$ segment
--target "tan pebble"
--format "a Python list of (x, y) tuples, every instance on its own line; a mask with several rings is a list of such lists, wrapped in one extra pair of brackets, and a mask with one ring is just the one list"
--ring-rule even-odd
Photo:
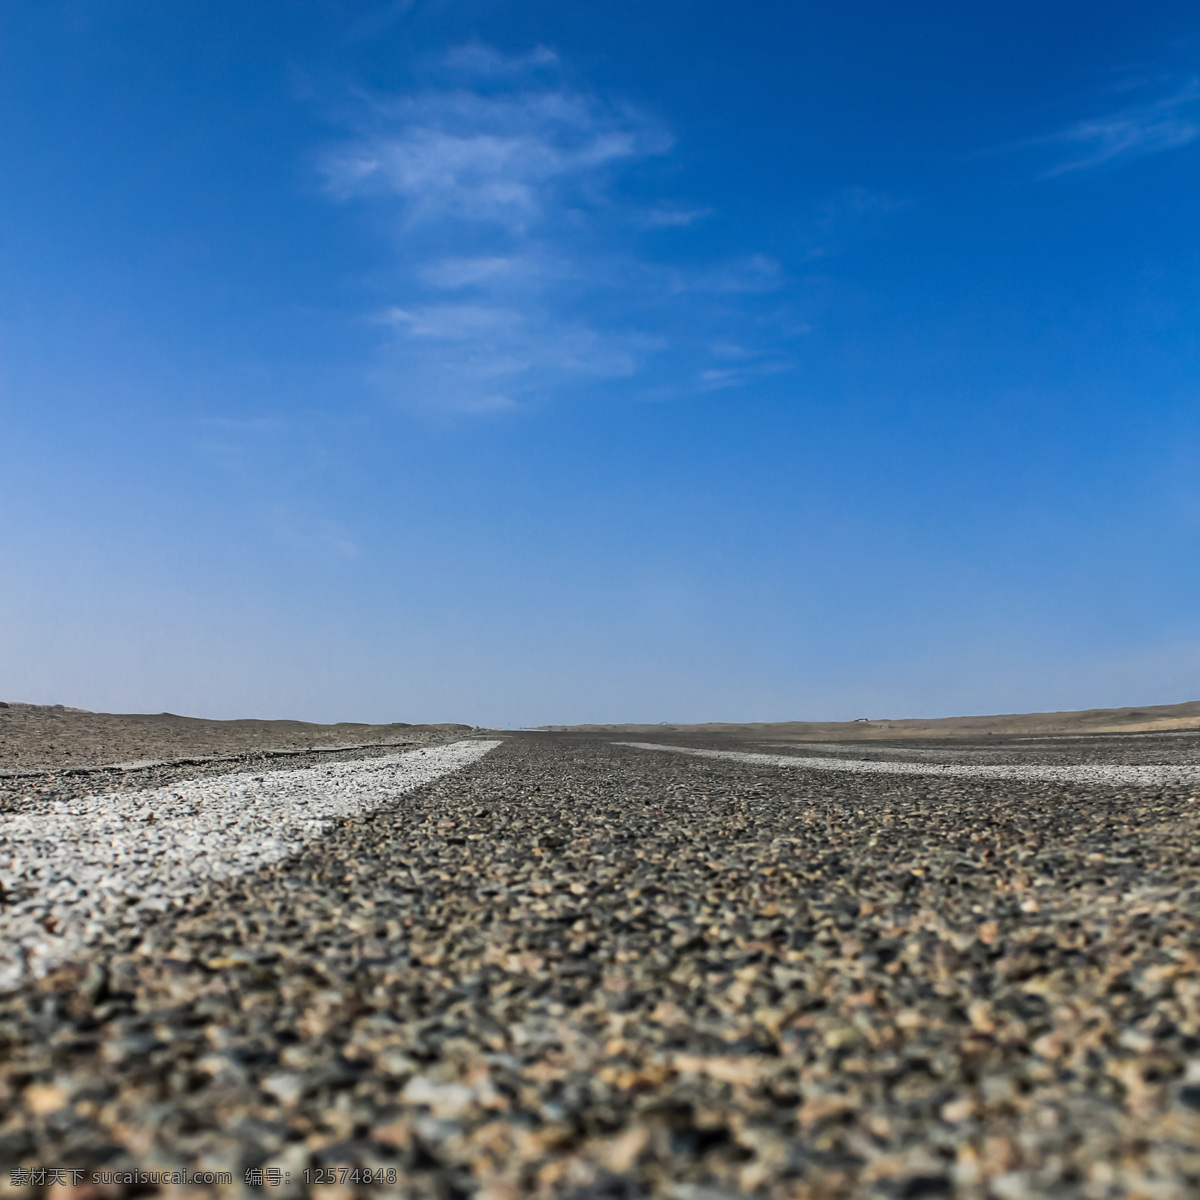
[(669, 1001), (661, 1001), (650, 1014), (650, 1019), (664, 1026), (674, 1026), (689, 1023), (688, 1014), (677, 1005)]
[(863, 1122), (867, 1129), (877, 1138), (886, 1139), (892, 1135), (893, 1129), (891, 1121), (882, 1114), (875, 1113), (867, 1116)]
[(761, 1065), (755, 1058), (747, 1058), (716, 1056), (709, 1057), (683, 1054), (676, 1056), (674, 1063), (676, 1070), (686, 1073), (704, 1074), (719, 1081), (734, 1084), (749, 1084), (757, 1079), (762, 1069)]
[(812, 1124), (832, 1116), (854, 1111), (859, 1107), (857, 1099), (847, 1095), (827, 1095), (806, 1100), (798, 1111), (798, 1119), (802, 1125)]
[(1032, 1048), (1035, 1054), (1047, 1059), (1056, 1060), (1064, 1054), (1069, 1044), (1068, 1041), (1060, 1031), (1053, 1030), (1033, 1041)]
[(404, 1122), (395, 1122), (389, 1124), (377, 1126), (371, 1130), (371, 1136), (373, 1140), (385, 1145), (401, 1148), (407, 1147), (411, 1141), (412, 1135), (410, 1127)]
[(300, 1045), (285, 1046), (280, 1053), (280, 1061), (288, 1066), (299, 1069), (305, 1069), (313, 1065), (315, 1060), (311, 1047)]
[(775, 1174), (776, 1168), (773, 1164), (765, 1160), (747, 1163), (738, 1173), (739, 1194), (749, 1195), (768, 1181)]
[(793, 1014), (792, 1010), (780, 1008), (764, 1008), (757, 1011), (754, 1017), (758, 1024), (768, 1031), (774, 1036), (778, 1036), (784, 1024)]
[(850, 994), (846, 996), (844, 1002), (847, 1007), (863, 1007), (874, 1006), (878, 1001), (877, 993), (873, 990), (868, 989), (860, 992)]
[(35, 1115), (43, 1116), (60, 1110), (66, 1106), (70, 1098), (69, 1091), (54, 1085), (32, 1084), (25, 1089), (24, 1098), (26, 1108)]
[(348, 1185), (340, 1184), (333, 1184), (329, 1185), (312, 1185), (310, 1194), (315, 1200), (354, 1200), (354, 1189)]
[(1015, 1154), (1013, 1144), (1006, 1138), (997, 1136), (985, 1137), (983, 1152), (983, 1158), (985, 1170), (988, 1175), (1000, 1175), (1009, 1171), (1015, 1164)]
[(975, 1000), (968, 1006), (968, 1015), (972, 1028), (979, 1032), (987, 1034), (994, 1032), (996, 1026), (991, 1014), (990, 1006), (985, 1000)]
[(476, 1200), (515, 1200), (520, 1194), (517, 1184), (513, 1181), (507, 1180), (491, 1180), (482, 1186), (476, 1194)]
[(536, 1130), (522, 1131), (519, 1135), (519, 1147), (525, 1157), (537, 1157), (546, 1152), (558, 1150), (570, 1144), (574, 1139), (574, 1130), (565, 1125), (548, 1125)]
[(514, 1127), (503, 1120), (494, 1120), (476, 1129), (470, 1138), (471, 1151), (478, 1156), (477, 1161), (491, 1160), (498, 1164), (511, 1149), (514, 1139)]
[(602, 1147), (599, 1156), (604, 1164), (614, 1172), (621, 1173), (628, 1171), (634, 1164), (646, 1147), (650, 1138), (650, 1132), (646, 1127), (634, 1126)]

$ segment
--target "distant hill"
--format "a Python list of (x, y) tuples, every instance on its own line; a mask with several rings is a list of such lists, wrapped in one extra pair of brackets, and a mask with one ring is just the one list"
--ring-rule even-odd
[(459, 724), (414, 725), (402, 722), (379, 725), (348, 722), (326, 725), (290, 720), (214, 720), (169, 714), (105, 714), (57, 705), (36, 705), (10, 701), (0, 703), (0, 772), (84, 767), (144, 760), (160, 761), (288, 750), (333, 749), (342, 746), (394, 745), (436, 742), (471, 731), (472, 726)]
[(16, 701), (0, 702), (0, 709), (10, 709), (34, 711), (81, 713), (87, 713), (92, 710), (70, 707), (59, 704), (55, 705), (40, 705)]

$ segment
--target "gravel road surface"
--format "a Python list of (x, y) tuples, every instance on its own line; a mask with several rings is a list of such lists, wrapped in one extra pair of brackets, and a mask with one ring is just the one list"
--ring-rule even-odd
[[(41, 1167), (230, 1170), (233, 1184), (170, 1194), (561, 1198), (565, 1200), (922, 1197), (1186, 1200), (1200, 1194), (1200, 809), (1182, 775), (1155, 782), (894, 772), (646, 750), (584, 735), (515, 735), (450, 774), (338, 819), (285, 857), (232, 878), (197, 875), (189, 894), (100, 930), (69, 962), (0, 996), (0, 1133), (1, 1191), (44, 1195)], [(1053, 759), (1104, 763), (1103, 738)], [(133, 1195), (138, 1186), (82, 1184), (76, 1195)], [(1009, 756), (1036, 766), (1036, 745)], [(245, 1173), (261, 1170), (268, 1187), (247, 1186)]]
[(289, 771), (235, 773), (182, 781), (158, 788), (53, 799), (0, 816), (0, 895), (0, 990), (13, 986), (26, 972), (41, 976), (101, 937), (107, 924), (138, 928), (146, 912), (166, 909), (208, 878), (232, 878), (280, 861), (327, 831), (333, 820), (360, 815), (399, 795), (470, 763), (500, 743), (492, 740), (466, 741), (370, 758), (320, 763)]

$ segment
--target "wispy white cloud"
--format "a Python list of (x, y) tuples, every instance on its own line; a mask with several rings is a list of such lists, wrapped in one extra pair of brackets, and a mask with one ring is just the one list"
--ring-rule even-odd
[(389, 195), (404, 202), (407, 220), (413, 224), (450, 219), (496, 224), (518, 234), (554, 215), (558, 204), (585, 199), (589, 187), (595, 199), (605, 168), (667, 150), (671, 141), (664, 131), (630, 109), (612, 110), (586, 96), (561, 87), (496, 95), (459, 88), (373, 102), (357, 139), (328, 157), (324, 165), (329, 187), (340, 198)]
[(524, 54), (506, 55), (486, 43), (475, 41), (450, 49), (444, 57), (443, 62), (448, 71), (461, 73), (473, 79), (486, 78), (510, 78), (521, 77), (536, 71), (558, 67), (560, 60), (558, 54), (548, 47), (538, 46)]
[(528, 256), (517, 254), (504, 255), (485, 254), (473, 256), (450, 255), (423, 264), (419, 269), (419, 277), (431, 287), (447, 290), (468, 288), (486, 284), (497, 285), (502, 282), (512, 285), (533, 281), (545, 276), (544, 264)]
[(607, 100), (568, 84), (556, 53), (543, 47), (515, 57), (476, 42), (451, 51), (436, 67), (435, 84), (402, 96), (360, 97), (350, 119), (353, 135), (327, 152), (321, 164), (329, 194), (340, 201), (383, 207), (395, 232), (393, 303), (372, 318), (392, 331), (377, 372), (381, 384), (408, 403), (491, 412), (589, 383), (638, 376), (671, 359), (678, 380), (692, 379), (692, 391), (744, 384), (753, 372), (740, 370), (720, 379), (703, 373), (711, 364), (705, 325), (738, 323), (736, 306), (781, 289), (787, 279), (779, 261), (758, 253), (711, 264), (664, 264), (641, 243), (708, 218), (711, 209), (624, 188), (624, 171), (670, 153), (674, 139), (661, 122), (627, 104)]
[(394, 307), (381, 317), (385, 322), (406, 330), (411, 337), (441, 340), (476, 340), (481, 337), (510, 334), (524, 322), (522, 314), (512, 309), (493, 304), (436, 304), (409, 310)]
[(738, 366), (717, 366), (705, 368), (698, 373), (696, 382), (697, 390), (704, 392), (710, 392), (745, 386), (768, 377), (786, 372), (792, 369), (792, 363), (777, 358)]
[(1100, 167), (1119, 160), (1145, 156), (1181, 148), (1200, 137), (1200, 79), (1192, 78), (1181, 84), (1177, 83), (1155, 99), (1077, 121), (1056, 132), (1020, 143), (1023, 147), (1046, 146), (1066, 152), (1066, 156), (1044, 173), (1044, 178)]

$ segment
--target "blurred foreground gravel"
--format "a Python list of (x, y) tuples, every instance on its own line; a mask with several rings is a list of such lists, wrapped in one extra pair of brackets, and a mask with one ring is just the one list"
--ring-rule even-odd
[[(195, 1194), (437, 1197), (724, 1200), (728, 1197), (1188, 1198), (1200, 1195), (1200, 809), (1184, 784), (1147, 789), (1031, 780), (846, 773), (662, 753), (579, 736), (513, 735), (475, 764), (337, 826), (290, 858), (236, 880), (206, 882), (180, 905), (112, 932), (70, 966), (1, 997), (0, 1194), (45, 1193), (9, 1165), (229, 1169), (235, 1183)], [(330, 1164), (382, 1171), (383, 1182), (313, 1184)], [(135, 1195), (137, 1188), (58, 1187), (53, 1195)], [(279, 1171), (279, 1186), (246, 1186), (246, 1170)]]
[(0, 992), (14, 988), (27, 973), (41, 977), (102, 939), (108, 926), (142, 927), (150, 910), (166, 910), (210, 880), (248, 874), (294, 855), (304, 843), (319, 839), (338, 818), (362, 816), (379, 805), (476, 760), (500, 743), (483, 739), (465, 739), (454, 743), (359, 759), (330, 760), (285, 770), (240, 772), (171, 783), (164, 787), (42, 799), (26, 796), (0, 818)]

